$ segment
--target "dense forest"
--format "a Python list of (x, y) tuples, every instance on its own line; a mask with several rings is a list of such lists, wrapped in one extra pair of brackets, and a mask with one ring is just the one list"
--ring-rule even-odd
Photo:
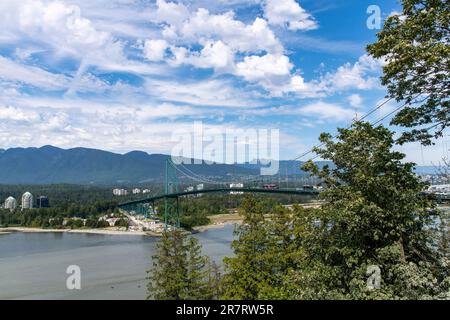
[[(49, 208), (38, 208), (12, 211), (0, 209), (0, 227), (16, 226), (20, 226), (46, 228), (82, 228), (80, 227), (98, 228), (110, 226), (107, 222), (99, 220), (101, 216), (114, 214), (118, 216), (117, 201), (98, 201), (94, 203), (83, 205), (72, 204)], [(87, 219), (84, 225), (82, 219)]]
[[(20, 205), (21, 195), (28, 190), (35, 196), (44, 195), (49, 198), (51, 208), (36, 208), (24, 211), (16, 210), (12, 213), (8, 210), (0, 210), (0, 226), (24, 226), (48, 228), (55, 228), (66, 227), (77, 228), (82, 227), (80, 219), (87, 219), (85, 227), (103, 227), (107, 225), (98, 220), (99, 217), (113, 213), (118, 214), (117, 206), (120, 202), (142, 198), (144, 194), (140, 194), (117, 197), (112, 194), (112, 187), (90, 186), (60, 184), (56, 185), (0, 185), (0, 199), (5, 199), (9, 196), (15, 197)], [(238, 208), (242, 203), (244, 195), (220, 194), (207, 194), (200, 196), (189, 196), (180, 199), (181, 216), (180, 221), (182, 227), (189, 230), (196, 226), (205, 225), (210, 223), (208, 216), (218, 214), (226, 214), (231, 209)], [(289, 204), (295, 202), (309, 201), (311, 197), (305, 196), (279, 195), (269, 197), (265, 195), (256, 195), (257, 199), (268, 208), (276, 204)], [(161, 184), (145, 185), (153, 191), (150, 195), (163, 192)], [(164, 211), (164, 202), (159, 200), (156, 204), (158, 215), (162, 220)]]
[(57, 185), (0, 185), (0, 199), (5, 199), (10, 196), (16, 197), (19, 206), (21, 200), (21, 196), (24, 192), (29, 191), (36, 197), (42, 195), (48, 197), (50, 206), (49, 208), (37, 208), (22, 210), (19, 208), (12, 212), (4, 209), (0, 209), (0, 226), (4, 227), (9, 226), (19, 226), (49, 228), (79, 228), (83, 227), (98, 228), (109, 226), (105, 221), (98, 220), (101, 216), (114, 214), (119, 217), (117, 205), (120, 200), (113, 195), (109, 187), (86, 186), (62, 184)]

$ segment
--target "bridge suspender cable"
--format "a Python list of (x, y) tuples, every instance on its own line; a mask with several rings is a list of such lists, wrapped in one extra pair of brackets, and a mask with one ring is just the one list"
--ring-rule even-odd
[[(220, 182), (214, 181), (195, 173), (191, 170), (187, 168), (184, 164), (180, 164), (181, 169), (176, 165), (174, 163), (174, 168), (179, 172), (185, 176), (195, 181), (204, 183), (208, 184), (217, 185), (231, 183), (233, 182)], [(359, 121), (361, 121), (367, 118), (385, 105), (394, 98), (388, 98), (360, 118)], [(396, 113), (405, 107), (409, 103), (405, 101), (405, 103), (395, 109), (377, 120), (371, 123), (373, 125), (377, 124), (381, 122), (390, 116)], [(290, 161), (296, 161), (304, 157), (309, 154), (314, 153), (314, 149), (320, 147), (324, 145), (324, 143), (320, 143), (320, 144), (312, 148)], [(305, 161), (312, 161), (320, 157), (317, 155)], [(244, 181), (250, 182), (255, 180), (257, 178), (249, 178)], [(337, 133), (331, 138), (335, 139), (338, 135)], [(347, 129), (351, 127), (351, 125), (347, 125)], [(418, 98), (419, 94), (412, 99)], [(427, 128), (429, 129), (433, 127)]]

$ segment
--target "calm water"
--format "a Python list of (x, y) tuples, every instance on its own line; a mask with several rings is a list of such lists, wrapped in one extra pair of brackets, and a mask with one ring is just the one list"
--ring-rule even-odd
[[(137, 236), (123, 236), (63, 233), (13, 233), (0, 235), (0, 299), (144, 299), (146, 295), (146, 272), (150, 267), (150, 257), (155, 253), (155, 243), (159, 240), (154, 238)], [(203, 252), (208, 255), (218, 263), (222, 262), (223, 257), (231, 255), (230, 243), (233, 237), (233, 226), (229, 225), (220, 229), (214, 229), (195, 235), (200, 241), (203, 246)], [(66, 290), (66, 280), (68, 276), (65, 272), (69, 265), (78, 265), (81, 269), (81, 290)]]

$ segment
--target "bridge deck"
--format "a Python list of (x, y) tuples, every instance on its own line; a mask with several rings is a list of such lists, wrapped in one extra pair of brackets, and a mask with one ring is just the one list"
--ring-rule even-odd
[(317, 195), (319, 192), (315, 190), (307, 190), (273, 189), (251, 188), (219, 188), (215, 189), (211, 189), (199, 190), (187, 191), (169, 194), (164, 194), (160, 195), (132, 201), (126, 202), (119, 204), (119, 207), (122, 207), (144, 203), (150, 203), (159, 200), (167, 198), (176, 198), (184, 196), (199, 194), (213, 193), (222, 192), (233, 192), (256, 193), (267, 193), (276, 194), (299, 195)]

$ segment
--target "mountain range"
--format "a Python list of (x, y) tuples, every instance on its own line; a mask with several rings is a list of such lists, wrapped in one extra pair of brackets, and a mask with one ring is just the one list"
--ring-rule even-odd
[[(134, 151), (124, 154), (120, 154), (96, 149), (82, 148), (63, 149), (52, 146), (45, 146), (38, 148), (20, 148), (0, 149), (0, 184), (46, 184), (59, 183), (82, 184), (105, 184), (158, 182), (164, 180), (166, 160), (171, 156), (161, 154), (150, 154), (140, 151)], [(227, 179), (228, 181), (234, 177), (245, 176), (255, 176), (259, 174), (260, 165), (245, 164), (241, 165), (211, 164), (202, 164), (197, 165), (187, 164), (183, 169), (213, 180)], [(296, 161), (280, 161), (280, 175), (305, 174), (300, 169), (302, 162)], [(433, 167), (417, 167), (417, 173), (433, 173)], [(316, 162), (320, 166), (331, 163), (326, 161)]]
[[(101, 150), (84, 148), (63, 149), (51, 146), (44, 146), (40, 148), (13, 148), (5, 150), (0, 150), (0, 184), (46, 184), (57, 183), (90, 184), (134, 183), (164, 180), (166, 160), (171, 156), (160, 154), (150, 154), (140, 151), (134, 151), (124, 154), (119, 154)], [(188, 169), (203, 176), (216, 177), (224, 177), (228, 175), (256, 175), (258, 170), (231, 165), (217, 164), (211, 165), (201, 164), (199, 165), (185, 165)]]

